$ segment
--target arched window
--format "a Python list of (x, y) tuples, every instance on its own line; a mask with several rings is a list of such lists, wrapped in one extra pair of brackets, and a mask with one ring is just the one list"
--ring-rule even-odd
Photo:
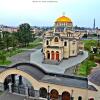
[(67, 46), (67, 42), (65, 40), (64, 45), (65, 46)]
[(75, 51), (75, 50), (73, 50), (72, 52), (74, 55)]
[(70, 93), (66, 91), (65, 90), (62, 94), (62, 100), (70, 100), (71, 96), (70, 98)]
[(49, 45), (49, 41), (47, 39), (46, 44), (47, 45)]
[(52, 89), (50, 93), (50, 100), (58, 100), (59, 96), (59, 92), (55, 89)]
[(82, 97), (80, 96), (79, 95), (78, 100), (82, 100)]
[(40, 97), (47, 98), (47, 89), (43, 87), (41, 89), (40, 87), (39, 94), (40, 92)]
[(50, 53), (51, 52), (47, 51), (47, 59), (50, 59)]
[(54, 42), (58, 42), (59, 41), (58, 37), (55, 37)]
[(75, 41), (74, 40), (72, 44), (75, 45)]

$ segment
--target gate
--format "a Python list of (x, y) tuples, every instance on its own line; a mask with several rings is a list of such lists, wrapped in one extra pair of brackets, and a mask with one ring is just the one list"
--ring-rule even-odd
[(13, 85), (12, 88), (12, 92), (25, 95), (25, 87), (21, 85)]
[(35, 95), (35, 91), (33, 87), (31, 86), (29, 87), (28, 88), (28, 95), (32, 97), (36, 96)]
[[(14, 93), (18, 93), (18, 94), (27, 95), (31, 97), (35, 97), (35, 95), (37, 91), (36, 90), (34, 90), (34, 88), (32, 86), (27, 86), (27, 88), (24, 85), (14, 85), (12, 86), (12, 92), (14, 92)], [(27, 90), (27, 93), (26, 93)], [(28, 89), (26, 90), (26, 89)], [(39, 92), (39, 91), (38, 91)], [(28, 93), (28, 94), (27, 94)]]

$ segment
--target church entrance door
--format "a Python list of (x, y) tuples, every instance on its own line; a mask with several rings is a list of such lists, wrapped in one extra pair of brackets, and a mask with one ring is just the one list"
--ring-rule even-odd
[(56, 55), (56, 60), (59, 61), (59, 52), (57, 50)]
[(51, 54), (51, 59), (54, 60), (54, 51), (52, 51)]
[(53, 89), (52, 89), (50, 93), (50, 100), (58, 100), (59, 96), (59, 94), (57, 90)]
[(70, 100), (70, 93), (65, 91), (65, 92), (62, 93), (62, 100)]

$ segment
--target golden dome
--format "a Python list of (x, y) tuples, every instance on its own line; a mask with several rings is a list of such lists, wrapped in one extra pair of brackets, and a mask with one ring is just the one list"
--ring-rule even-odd
[(71, 19), (65, 16), (64, 16), (57, 18), (58, 19), (54, 22), (63, 22), (72, 23)]

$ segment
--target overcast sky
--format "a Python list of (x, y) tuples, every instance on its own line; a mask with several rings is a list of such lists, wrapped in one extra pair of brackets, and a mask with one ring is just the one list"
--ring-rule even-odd
[[(71, 18), (73, 22), (74, 25), (90, 27), (93, 27), (93, 20), (95, 17), (96, 21), (96, 26), (100, 27), (100, 0), (4, 0), (0, 0), (0, 24), (8, 25), (13, 26), (17, 26), (22, 23), (26, 23), (26, 22), (30, 24), (30, 25), (37, 26), (50, 26), (54, 25), (54, 21), (55, 21), (57, 17), (62, 16), (62, 13), (65, 12), (65, 15)], [(35, 2), (36, 1), (55, 1), (53, 2)], [(33, 2), (31, 1), (35, 1)]]

